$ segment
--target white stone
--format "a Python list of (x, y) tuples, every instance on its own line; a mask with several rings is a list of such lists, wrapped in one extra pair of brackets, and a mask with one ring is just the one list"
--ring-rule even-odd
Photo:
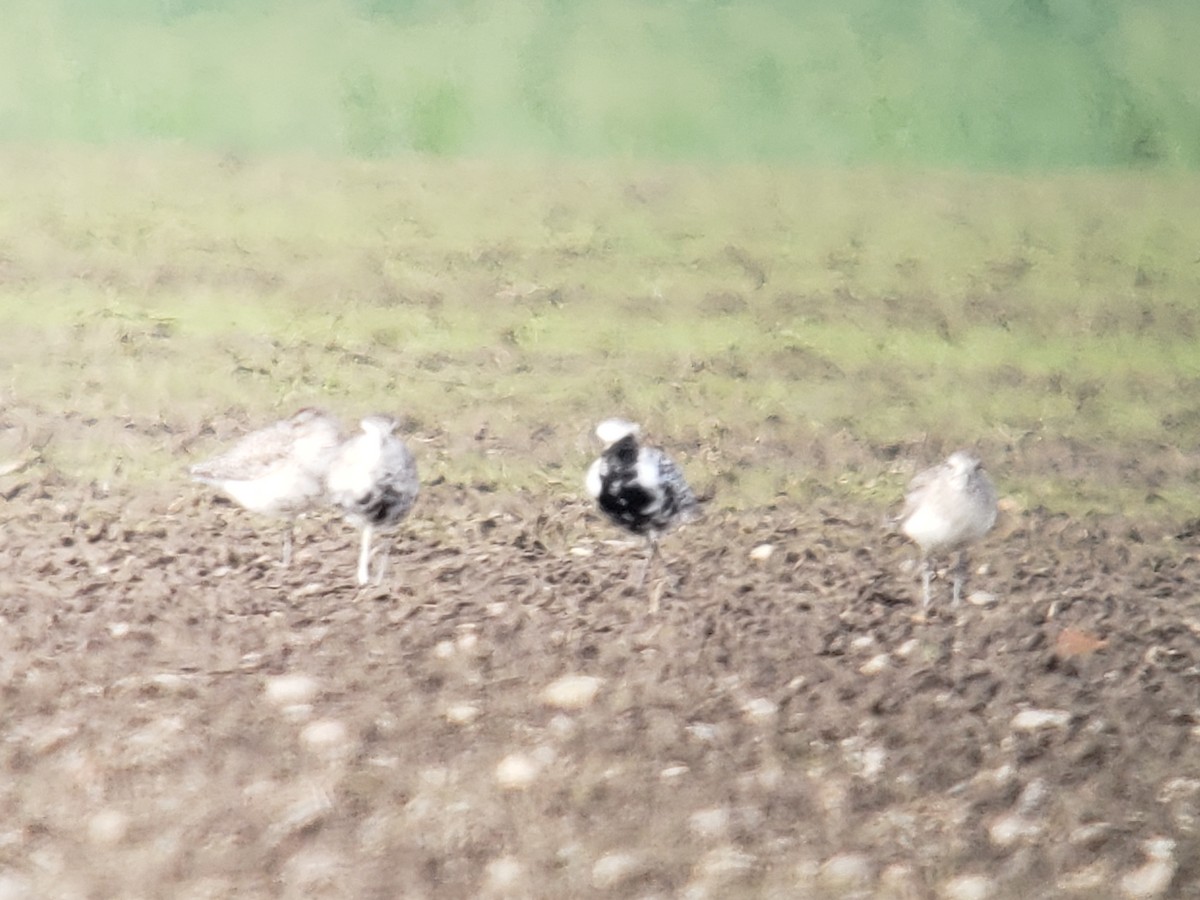
[(690, 770), (688, 766), (680, 764), (666, 767), (661, 770), (659, 778), (665, 780), (675, 779), (687, 774)]
[(1058, 728), (1065, 727), (1070, 722), (1070, 713), (1064, 710), (1046, 709), (1026, 709), (1018, 713), (1012, 720), (1011, 727), (1018, 731), (1035, 731), (1048, 728)]
[(981, 875), (961, 875), (951, 879), (943, 884), (940, 893), (941, 897), (945, 900), (986, 900), (995, 893), (995, 885), (991, 878)]
[(760, 697), (747, 701), (742, 707), (742, 713), (749, 721), (762, 724), (773, 720), (778, 713), (779, 709), (778, 704), (767, 698)]
[(40, 895), (34, 891), (32, 885), (27, 878), (15, 872), (8, 871), (0, 873), (0, 900), (34, 900)]
[(1029, 820), (1018, 814), (1010, 813), (1001, 816), (994, 820), (988, 829), (989, 836), (993, 844), (1002, 848), (1010, 847), (1022, 840), (1037, 836), (1043, 830), (1040, 824)]
[(582, 710), (592, 703), (603, 683), (603, 679), (593, 676), (578, 674), (568, 674), (557, 679), (549, 684), (541, 693), (541, 700), (545, 705), (564, 710)]
[(598, 889), (609, 889), (614, 888), (638, 876), (643, 870), (643, 864), (635, 854), (618, 852), (605, 855), (596, 860), (592, 867), (591, 878), (593, 886)]
[(829, 858), (821, 865), (820, 878), (826, 884), (839, 887), (859, 887), (868, 885), (874, 878), (874, 867), (871, 861), (866, 855), (858, 853), (842, 853)]
[(1112, 867), (1108, 860), (1100, 860), (1086, 867), (1067, 873), (1058, 879), (1057, 886), (1061, 892), (1089, 896), (1099, 893), (1101, 889), (1109, 887), (1112, 883)]
[(918, 638), (911, 638), (903, 643), (894, 651), (894, 655), (901, 659), (910, 659), (920, 649), (921, 643)]
[(502, 759), (496, 767), (494, 776), (498, 786), (504, 790), (514, 791), (525, 790), (535, 782), (540, 772), (541, 767), (533, 757), (520, 753), (513, 753)]
[(905, 895), (915, 892), (916, 884), (916, 873), (914, 868), (910, 865), (902, 863), (894, 863), (887, 866), (879, 875), (879, 886), (885, 896), (891, 894)]
[(996, 606), (999, 601), (998, 595), (985, 591), (973, 591), (968, 595), (967, 600), (969, 604), (984, 608), (990, 608)]
[(327, 719), (315, 721), (309, 724), (301, 731), (300, 738), (304, 745), (315, 752), (330, 756), (340, 755), (348, 750), (350, 742), (348, 730), (341, 721)]
[(444, 711), (444, 716), (447, 722), (456, 725), (467, 725), (472, 723), (482, 714), (478, 706), (465, 702), (450, 704)]
[(456, 638), (455, 644), (458, 651), (469, 655), (475, 653), (478, 648), (478, 634), (471, 628), (465, 628)]
[(890, 656), (886, 653), (875, 655), (859, 668), (860, 673), (866, 676), (875, 676), (885, 671), (890, 665)]
[(704, 855), (695, 867), (695, 875), (709, 882), (727, 883), (744, 875), (754, 869), (756, 861), (754, 856), (731, 846), (716, 847)]
[(264, 687), (265, 698), (275, 706), (282, 707), (311, 703), (320, 690), (318, 680), (303, 674), (295, 673), (271, 677), (266, 680)]
[(503, 856), (490, 861), (485, 868), (484, 877), (487, 888), (492, 891), (499, 892), (508, 892), (517, 887), (524, 874), (523, 868), (518, 860), (511, 856)]
[(773, 545), (764, 543), (756, 546), (750, 552), (750, 558), (757, 562), (764, 562), (770, 559), (773, 554), (775, 549)]
[(1125, 896), (1137, 900), (1148, 900), (1162, 895), (1168, 890), (1174, 878), (1176, 867), (1173, 861), (1165, 859), (1151, 859), (1140, 867), (1125, 874), (1120, 880), (1120, 889)]
[(728, 809), (724, 807), (714, 807), (697, 811), (690, 816), (688, 822), (690, 830), (699, 836), (707, 838), (719, 837), (727, 832), (730, 821), (730, 814)]
[(129, 821), (125, 814), (116, 810), (103, 810), (93, 815), (88, 822), (88, 836), (92, 843), (102, 846), (111, 847), (121, 843), (128, 833)]

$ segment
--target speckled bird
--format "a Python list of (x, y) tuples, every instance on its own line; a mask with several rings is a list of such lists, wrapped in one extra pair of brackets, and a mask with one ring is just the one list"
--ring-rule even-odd
[[(328, 470), (326, 481), (329, 501), (343, 512), (346, 519), (362, 530), (357, 575), (358, 585), (366, 585), (370, 580), (371, 541), (376, 530), (394, 525), (408, 515), (419, 494), (419, 480), (415, 461), (404, 441), (394, 434), (398, 422), (387, 416), (370, 416), (361, 420), (362, 432), (346, 441), (337, 452)], [(382, 565), (376, 579), (382, 580)]]
[(639, 445), (639, 426), (623, 419), (608, 419), (597, 425), (596, 434), (605, 446), (602, 455), (589, 466), (585, 481), (586, 490), (597, 502), (601, 511), (614, 523), (632, 533), (647, 538), (648, 552), (638, 582), (641, 587), (658, 550), (658, 542), (661, 536), (678, 525), (695, 517), (699, 505), (680, 468), (661, 448)]
[(324, 497), (326, 472), (342, 440), (341, 429), (338, 420), (320, 409), (305, 408), (286, 419), (247, 435), (222, 454), (192, 466), (189, 471), (193, 479), (217, 488), (247, 510), (267, 516), (289, 519), (284, 538), (282, 561), (285, 566), (291, 562), (294, 521), (297, 516), (315, 506)]
[(959, 557), (953, 571), (953, 606), (958, 607), (967, 567), (967, 548), (982, 539), (994, 526), (997, 516), (997, 496), (993, 485), (978, 458), (969, 452), (961, 450), (954, 453), (943, 463), (918, 473), (909, 484), (900, 520), (902, 531), (920, 547), (923, 587), (923, 608), (927, 610), (931, 602), (932, 559), (958, 549)]

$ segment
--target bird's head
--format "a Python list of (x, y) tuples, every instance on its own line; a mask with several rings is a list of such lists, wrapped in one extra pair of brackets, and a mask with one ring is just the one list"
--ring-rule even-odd
[(966, 450), (958, 450), (950, 455), (947, 460), (948, 465), (954, 470), (955, 474), (966, 475), (972, 473), (981, 466), (981, 460), (971, 452)]
[(382, 438), (392, 434), (398, 424), (397, 420), (389, 416), (383, 415), (371, 415), (361, 419), (360, 424), (363, 431), (368, 434), (376, 435)]
[(635, 423), (619, 418), (610, 418), (599, 423), (594, 431), (606, 448), (629, 436), (637, 437), (640, 432), (639, 426)]

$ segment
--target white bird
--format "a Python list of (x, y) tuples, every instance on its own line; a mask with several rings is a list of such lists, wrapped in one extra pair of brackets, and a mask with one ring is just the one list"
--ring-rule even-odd
[(325, 482), (330, 502), (342, 510), (347, 520), (362, 530), (360, 554), (357, 571), (358, 585), (366, 585), (370, 579), (371, 540), (376, 529), (396, 524), (409, 513), (420, 491), (416, 463), (404, 442), (393, 433), (398, 423), (387, 416), (370, 416), (361, 420), (362, 433), (350, 438), (341, 446), (329, 467)]
[(291, 565), (292, 533), (296, 516), (312, 507), (324, 495), (326, 471), (341, 441), (341, 426), (335, 418), (318, 409), (304, 408), (289, 418), (248, 434), (225, 452), (189, 468), (193, 479), (217, 488), (247, 510), (268, 516), (290, 519), (284, 538), (282, 565)]
[(900, 520), (903, 532), (920, 547), (923, 585), (923, 608), (927, 610), (931, 602), (932, 558), (956, 550), (960, 551), (958, 561), (953, 571), (953, 606), (958, 607), (967, 565), (967, 547), (983, 538), (992, 529), (997, 517), (997, 494), (979, 459), (969, 452), (961, 450), (954, 453), (943, 463), (918, 473), (909, 484)]
[(698, 510), (698, 501), (677, 464), (660, 448), (638, 445), (640, 429), (636, 424), (620, 419), (608, 419), (597, 425), (596, 434), (604, 444), (603, 453), (590, 466), (585, 479), (585, 487), (607, 517), (622, 528), (648, 539), (648, 553), (638, 581), (638, 588), (642, 585), (657, 553), (659, 537), (678, 525), (695, 517)]

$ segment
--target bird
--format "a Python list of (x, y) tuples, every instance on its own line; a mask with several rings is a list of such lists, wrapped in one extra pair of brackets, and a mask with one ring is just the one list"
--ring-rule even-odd
[(657, 552), (660, 537), (680, 524), (693, 519), (698, 511), (698, 502), (681, 469), (662, 449), (639, 444), (640, 429), (637, 424), (621, 419), (606, 419), (596, 427), (595, 433), (604, 445), (603, 453), (590, 465), (585, 478), (586, 490), (597, 502), (600, 509), (613, 523), (636, 535), (644, 536), (648, 543), (648, 552), (637, 583), (641, 588)]
[(952, 605), (958, 607), (967, 566), (967, 547), (983, 538), (995, 524), (998, 509), (995, 489), (979, 458), (964, 449), (951, 454), (943, 463), (920, 472), (911, 480), (906, 493), (904, 508), (899, 517), (903, 533), (920, 547), (923, 587), (923, 610), (927, 610), (931, 602), (932, 558), (958, 549), (959, 558), (954, 570)]
[(342, 429), (337, 419), (320, 409), (305, 407), (288, 418), (248, 434), (223, 453), (191, 466), (189, 471), (194, 480), (217, 488), (248, 511), (272, 517), (282, 517), (290, 520), (284, 536), (282, 565), (290, 566), (295, 518), (316, 505), (324, 497), (326, 472), (335, 452), (342, 442)]
[[(398, 422), (389, 416), (373, 415), (361, 419), (361, 432), (345, 441), (337, 451), (326, 474), (325, 486), (329, 502), (342, 511), (347, 521), (361, 529), (361, 543), (356, 582), (361, 586), (370, 582), (371, 543), (375, 530), (397, 524), (410, 512), (419, 494), (419, 479), (415, 460), (403, 440), (394, 433)], [(382, 579), (382, 566), (377, 578)]]

